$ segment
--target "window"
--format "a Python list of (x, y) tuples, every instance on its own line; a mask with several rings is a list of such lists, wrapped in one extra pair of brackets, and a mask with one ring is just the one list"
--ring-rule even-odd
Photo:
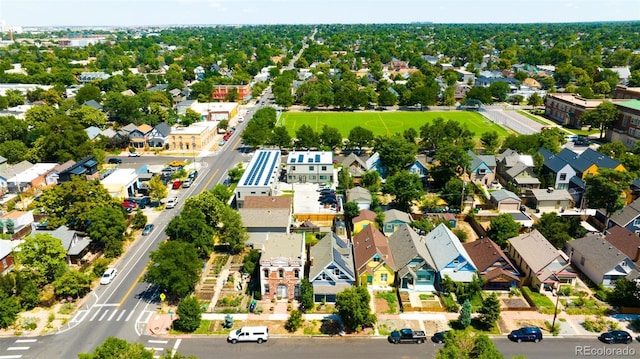
[(268, 278), (269, 276), (269, 271), (268, 269), (264, 269), (263, 272), (265, 278)]
[(295, 171), (296, 170), (296, 166), (291, 166), (291, 171)]
[(324, 171), (328, 170), (327, 169), (327, 166), (321, 166), (321, 170)]
[(374, 257), (372, 260), (375, 262), (379, 262), (382, 260), (378, 257)]
[(299, 278), (300, 277), (299, 275), (299, 271), (300, 270), (296, 269), (294, 271), (294, 276), (295, 278)]
[(486, 174), (487, 170), (486, 172), (486, 169), (478, 169), (478, 173), (479, 175), (483, 175)]
[(633, 226), (638, 227), (640, 227), (640, 218), (638, 218), (634, 220)]
[(328, 177), (324, 175), (320, 175), (322, 176), (319, 176), (320, 180), (326, 180), (327, 178)]
[(341, 273), (339, 269), (337, 268), (335, 268), (333, 272), (334, 272), (334, 275), (339, 276)]
[(279, 269), (278, 272), (278, 278), (284, 278), (284, 271), (283, 269)]
[(383, 282), (387, 282), (388, 276), (386, 273), (380, 275), (380, 280)]
[(264, 286), (265, 294), (269, 294), (270, 293), (270, 289), (269, 284), (265, 284)]
[(559, 179), (561, 181), (566, 181), (567, 177), (567, 174), (565, 173), (561, 173)]
[(580, 261), (580, 263), (583, 267), (585, 263), (585, 257), (583, 256)]
[(314, 166), (309, 166), (309, 171), (314, 171)]

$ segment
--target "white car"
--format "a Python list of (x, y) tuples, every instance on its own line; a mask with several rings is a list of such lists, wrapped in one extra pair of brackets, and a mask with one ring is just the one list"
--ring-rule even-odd
[(174, 208), (177, 205), (178, 201), (178, 197), (172, 197), (174, 198), (169, 198), (166, 203), (165, 208), (170, 209)]
[(127, 155), (130, 157), (140, 157), (141, 155), (140, 153), (136, 152), (131, 152)]
[(116, 277), (118, 272), (115, 268), (108, 268), (101, 277), (100, 282), (101, 285), (105, 285), (111, 283), (115, 277)]
[(244, 121), (244, 117), (242, 116), (241, 115), (238, 119), (238, 122), (242, 123)]

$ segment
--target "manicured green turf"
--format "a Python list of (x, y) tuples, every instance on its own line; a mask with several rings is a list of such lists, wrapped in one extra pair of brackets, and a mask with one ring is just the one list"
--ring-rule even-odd
[(459, 111), (437, 112), (426, 111), (422, 112), (403, 112), (396, 111), (392, 112), (284, 112), (278, 124), (286, 127), (291, 136), (295, 136), (295, 131), (304, 124), (309, 125), (316, 131), (320, 132), (325, 124), (331, 127), (337, 128), (344, 137), (348, 137), (349, 131), (356, 126), (361, 126), (372, 131), (376, 135), (392, 135), (396, 133), (400, 133), (409, 128), (413, 128), (419, 132), (421, 126), (428, 122), (432, 122), (436, 118), (441, 117), (445, 120), (455, 120), (467, 125), (468, 129), (478, 137), (489, 131), (496, 131), (500, 137), (505, 137), (509, 134), (505, 129), (491, 122), (479, 114), (474, 112)]

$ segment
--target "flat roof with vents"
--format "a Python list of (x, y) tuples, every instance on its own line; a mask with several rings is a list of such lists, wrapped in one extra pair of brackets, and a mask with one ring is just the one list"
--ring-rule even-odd
[(312, 151), (298, 152), (294, 151), (289, 153), (287, 160), (287, 165), (304, 164), (323, 164), (328, 165), (333, 163), (333, 156), (332, 152), (326, 151)]
[(281, 156), (280, 150), (258, 150), (254, 155), (239, 182), (238, 186), (249, 187), (262, 187), (269, 186), (270, 182), (277, 180), (277, 171)]

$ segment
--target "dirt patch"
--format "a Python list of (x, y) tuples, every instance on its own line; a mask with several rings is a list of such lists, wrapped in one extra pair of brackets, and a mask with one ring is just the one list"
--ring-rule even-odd
[[(59, 313), (64, 304), (59, 303), (49, 308), (37, 307), (29, 311), (19, 313), (19, 316), (14, 325), (6, 329), (0, 330), (0, 336), (37, 336), (42, 335), (56, 331), (67, 323), (75, 313), (76, 303), (72, 303), (74, 309), (68, 314)], [(30, 327), (31, 323), (35, 323), (35, 328)]]
[(510, 330), (514, 330), (517, 329), (521, 327), (529, 326), (538, 327), (542, 329), (543, 331), (547, 331), (546, 328), (545, 320), (539, 319), (517, 319), (512, 321), (514, 327)]
[(423, 321), (424, 323), (425, 332), (429, 335), (433, 335), (435, 333), (443, 331), (448, 330), (450, 329), (449, 325), (444, 321)]
[(503, 308), (528, 308), (530, 307), (526, 300), (523, 298), (517, 297), (513, 297), (515, 298), (503, 298), (501, 299), (503, 306)]
[(377, 326), (378, 330), (381, 335), (387, 335), (394, 330), (410, 327), (408, 328), (420, 328), (418, 321), (405, 320), (399, 319), (386, 319), (379, 322)]
[(375, 312), (380, 313), (387, 313), (390, 309), (390, 307), (387, 301), (383, 298), (374, 298)]
[[(291, 334), (284, 327), (286, 321), (257, 320), (246, 320), (248, 321), (234, 323), (234, 329), (239, 328), (243, 326), (267, 326), (269, 329), (269, 334), (281, 335), (284, 334)], [(302, 328), (299, 330), (302, 335)]]

